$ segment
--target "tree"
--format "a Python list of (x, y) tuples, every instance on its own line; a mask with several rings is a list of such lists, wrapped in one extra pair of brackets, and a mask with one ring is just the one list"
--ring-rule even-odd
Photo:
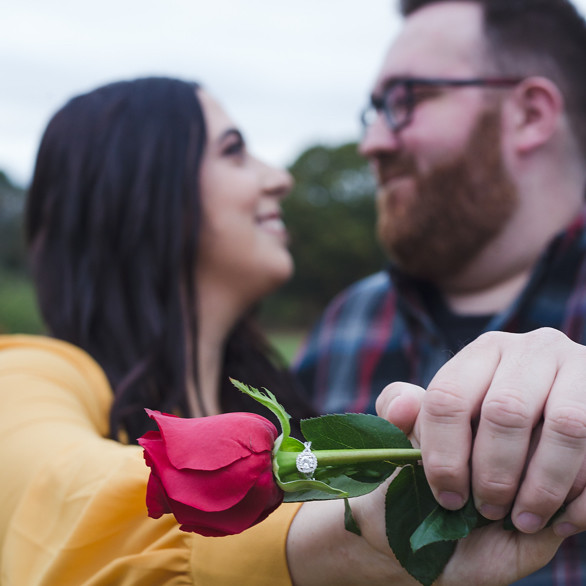
[(26, 254), (22, 226), (25, 195), (24, 190), (13, 184), (5, 174), (0, 170), (0, 333), (40, 333), (43, 328), (36, 302), (34, 291), (27, 269)]
[(294, 278), (266, 303), (262, 320), (269, 326), (299, 326), (305, 328), (316, 319), (328, 302), (339, 292), (354, 281), (378, 270), (383, 266), (384, 258), (375, 237), (376, 213), (374, 203), (375, 183), (366, 163), (358, 154), (356, 142), (336, 147), (315, 146), (302, 153), (290, 169), (296, 183), (292, 193), (283, 203), (285, 220), (291, 236), (291, 250), (295, 260), (296, 270)]
[(24, 204), (24, 190), (13, 184), (4, 172), (0, 171), (0, 269), (21, 272), (25, 272), (26, 256), (22, 231), (22, 219)]

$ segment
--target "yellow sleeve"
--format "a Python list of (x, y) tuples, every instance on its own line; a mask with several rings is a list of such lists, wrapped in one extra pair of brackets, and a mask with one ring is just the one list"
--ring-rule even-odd
[(0, 468), (3, 474), (0, 486), (0, 583), (4, 586), (139, 586), (163, 585), (248, 586), (291, 585), (285, 555), (286, 534), (299, 505), (283, 505), (263, 523), (237, 536), (209, 538), (183, 532), (170, 514), (154, 521), (147, 516), (145, 501), (148, 472), (139, 447), (122, 445), (106, 438), (108, 431), (107, 417), (112, 399), (110, 388), (102, 370), (86, 353), (64, 342), (34, 336), (0, 336)]

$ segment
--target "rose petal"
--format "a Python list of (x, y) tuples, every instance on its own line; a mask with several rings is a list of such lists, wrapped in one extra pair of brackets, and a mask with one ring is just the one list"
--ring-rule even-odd
[(222, 469), (210, 471), (175, 469), (167, 457), (163, 441), (155, 438), (146, 439), (142, 443), (145, 453), (145, 459), (157, 476), (166, 494), (169, 498), (204, 511), (220, 511), (225, 510), (233, 506), (241, 500), (262, 475), (267, 475), (270, 480), (275, 485), (272, 473), (272, 456), (270, 452), (250, 455), (237, 461)]
[(155, 443), (164, 443), (160, 432), (156, 431), (149, 431), (137, 440), (139, 445), (144, 448), (143, 455), (148, 466), (150, 467), (152, 460), (149, 453), (147, 448)]
[(262, 521), (280, 505), (284, 494), (278, 490), (273, 490), (274, 484), (271, 479), (267, 486), (267, 478), (261, 478), (258, 482), (240, 502), (229, 510), (211, 513), (197, 510), (191, 507), (186, 507), (183, 503), (171, 501), (171, 506), (176, 519), (181, 525), (182, 530), (197, 533), (208, 536), (221, 536), (239, 533)]
[(164, 440), (169, 459), (177, 469), (188, 468), (194, 470), (216, 470), (250, 454), (271, 451), (278, 434), (276, 428), (270, 421), (259, 415), (251, 413), (231, 413), (199, 418), (179, 418), (146, 409), (149, 416), (156, 421)]
[(146, 503), (149, 517), (157, 519), (161, 517), (163, 514), (172, 513), (172, 510), (170, 504), (163, 487), (158, 477), (152, 471), (148, 481), (147, 488)]

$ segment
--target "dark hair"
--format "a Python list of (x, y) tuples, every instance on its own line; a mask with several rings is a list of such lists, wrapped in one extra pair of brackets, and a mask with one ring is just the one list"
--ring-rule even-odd
[[(586, 22), (569, 0), (459, 0), (476, 3), (482, 7), (484, 16), (484, 28), (489, 56), (498, 74), (523, 77), (536, 75), (545, 76), (557, 85), (565, 99), (566, 110), (575, 136), (582, 152), (586, 156), (586, 74)], [(402, 15), (407, 16), (425, 6), (440, 3), (447, 0), (401, 0), (400, 5)]]
[[(72, 99), (50, 120), (41, 142), (26, 208), (25, 227), (40, 308), (51, 335), (82, 347), (103, 367), (116, 394), (110, 416), (110, 434), (117, 439), (127, 434), (130, 442), (152, 427), (143, 407), (187, 415), (186, 375), (197, 367), (196, 353), (198, 325), (195, 295), (195, 272), (200, 223), (199, 169), (206, 142), (205, 120), (194, 83), (165, 78), (147, 78), (113, 83)], [(278, 363), (249, 315), (237, 325), (226, 346), (221, 403), (223, 410), (255, 410), (257, 404), (229, 386), (228, 375), (256, 386), (265, 386), (290, 400), (291, 415), (302, 409), (285, 366)]]

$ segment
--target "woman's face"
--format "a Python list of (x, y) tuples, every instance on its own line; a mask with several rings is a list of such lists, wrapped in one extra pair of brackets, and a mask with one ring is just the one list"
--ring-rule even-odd
[(282, 220), (280, 203), (292, 188), (292, 179), (288, 172), (268, 166), (248, 153), (241, 133), (219, 103), (203, 90), (197, 90), (203, 108), (207, 130), (207, 142), (200, 172), (200, 183), (203, 218), (199, 248), (197, 276), (200, 287), (207, 286), (219, 294), (236, 295), (247, 307), (286, 281), (292, 274), (293, 262), (287, 247), (287, 232)]

